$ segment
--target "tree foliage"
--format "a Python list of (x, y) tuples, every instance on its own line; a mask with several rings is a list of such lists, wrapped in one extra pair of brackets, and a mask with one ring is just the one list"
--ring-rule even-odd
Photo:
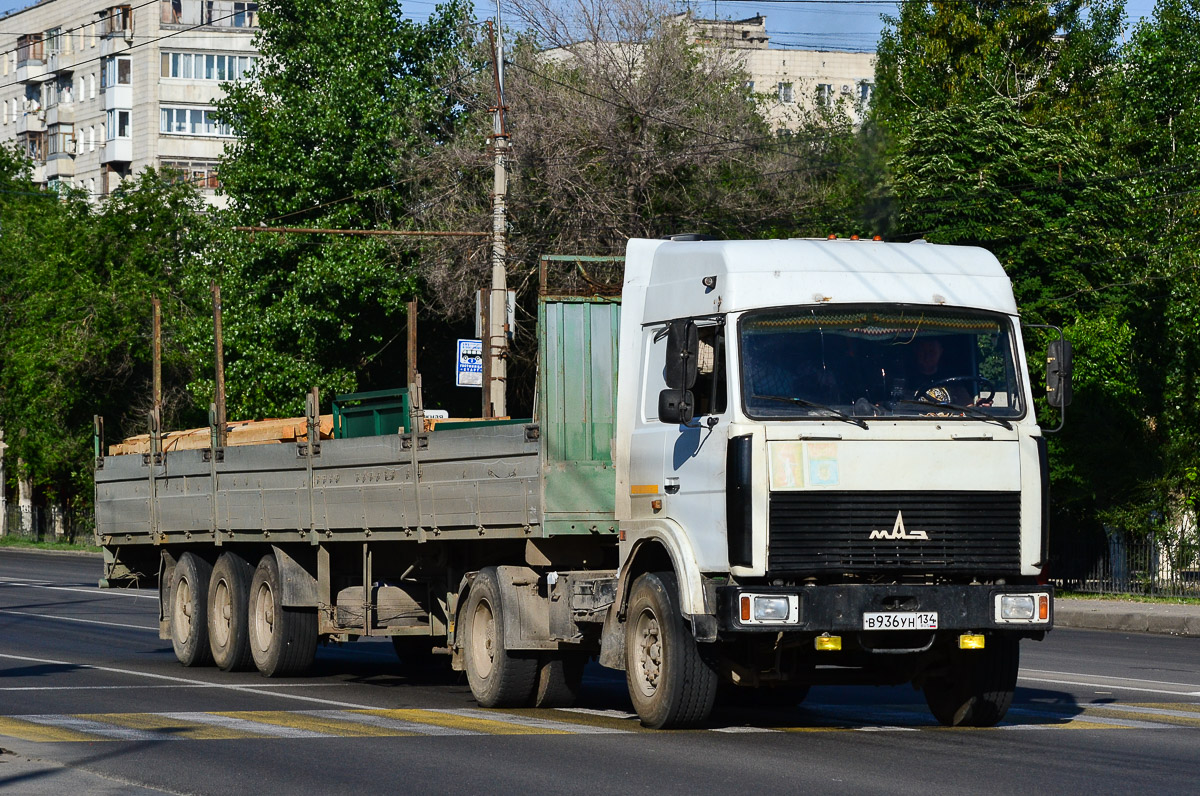
[[(1182, 242), (1195, 235), (1195, 155), (1197, 7), (1186, 0), (1164, 0), (1123, 47), (1119, 4), (1003, 2), (905, 3), (881, 41), (873, 122), (883, 131), (886, 171), (879, 184), (890, 202), (894, 236), (983, 245), (995, 252), (1010, 274), (1025, 321), (1061, 323), (1077, 349), (1076, 400), (1066, 433), (1052, 442), (1058, 526), (1088, 528), (1147, 503), (1148, 493), (1170, 504), (1166, 490), (1194, 459), (1195, 377), (1197, 371), (1195, 258)], [(1041, 338), (1028, 355), (1036, 363)]]
[[(393, 172), (396, 160), (427, 144), (427, 130), (454, 129), (458, 111), (441, 86), (445, 73), (458, 63), (464, 7), (450, 2), (421, 25), (403, 18), (397, 0), (350, 0), (333, 4), (311, 0), (269, 0), (260, 4), (259, 59), (251, 79), (228, 86), (228, 95), (218, 102), (219, 114), (240, 134), (222, 160), (221, 178), (232, 207), (221, 219), (230, 226), (261, 224), (329, 229), (388, 229), (412, 227), (404, 209), (411, 194), (411, 180)], [(411, 247), (393, 248), (368, 238), (221, 232), (214, 240), (204, 267), (189, 274), (190, 294), (205, 297), (211, 280), (222, 288), (229, 417), (287, 416), (302, 413), (306, 387), (317, 386), (325, 393), (349, 392), (366, 385), (394, 386), (403, 368), (403, 346), (394, 344), (403, 333), (405, 301), (415, 293), (417, 262)], [(206, 320), (192, 327), (189, 342), (203, 362), (212, 362), (212, 325)], [(212, 369), (198, 367), (193, 389), (204, 403), (213, 397)]]
[[(99, 413), (109, 419), (111, 432), (121, 436), (142, 431), (153, 402), (150, 386), (150, 333), (151, 297), (157, 293), (175, 317), (181, 304), (180, 277), (198, 250), (198, 199), (191, 189), (165, 182), (149, 170), (94, 208), (80, 195), (44, 192), (30, 181), (26, 162), (11, 148), (0, 148), (0, 286), (0, 418), (11, 458), (21, 462), (19, 475), (60, 501), (89, 494), (92, 416)], [(182, 391), (181, 364), (168, 346), (166, 410), (171, 420), (186, 416), (193, 404)]]

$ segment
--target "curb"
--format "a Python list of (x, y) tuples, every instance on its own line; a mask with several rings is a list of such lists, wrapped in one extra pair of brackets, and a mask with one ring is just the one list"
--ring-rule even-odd
[(1149, 633), (1168, 635), (1200, 637), (1200, 606), (1187, 605), (1126, 603), (1113, 601), (1056, 600), (1054, 608), (1055, 626), (1067, 628)]
[(55, 550), (15, 545), (4, 545), (0, 547), (0, 554), (9, 551), (32, 554), (43, 555), (56, 555), (73, 556), (100, 557), (101, 553), (97, 551), (77, 550)]

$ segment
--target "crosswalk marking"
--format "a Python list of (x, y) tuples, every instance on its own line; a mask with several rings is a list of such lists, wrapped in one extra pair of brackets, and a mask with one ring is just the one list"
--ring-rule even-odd
[(173, 740), (173, 735), (162, 732), (125, 727), (96, 719), (90, 716), (84, 715), (40, 714), (18, 717), (24, 720), (57, 728), (72, 730), (76, 732), (113, 740), (147, 741)]
[[(0, 715), (0, 736), (40, 743), (245, 739), (316, 739), (354, 737), (623, 734), (647, 732), (632, 714), (614, 710), (570, 709), (485, 710), (476, 708), (405, 708), (397, 709), (336, 709), (285, 711), (234, 711)], [(720, 714), (706, 731), (734, 734), (753, 733), (911, 732), (944, 731), (919, 704), (879, 706), (808, 704), (795, 712)], [(1200, 728), (1200, 703), (1107, 704), (1071, 706), (1028, 704), (1015, 705), (997, 730), (1148, 730)]]

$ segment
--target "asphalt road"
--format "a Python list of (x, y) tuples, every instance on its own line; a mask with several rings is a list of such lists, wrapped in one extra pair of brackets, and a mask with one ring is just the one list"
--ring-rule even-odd
[(154, 592), (97, 590), (97, 560), (0, 550), (0, 792), (22, 794), (103, 793), (305, 794), (448, 793), (915, 793), (1195, 793), (1200, 762), (1200, 639), (1058, 629), (1043, 642), (1023, 642), (1022, 677), (1013, 710), (1002, 727), (984, 730), (938, 728), (919, 695), (908, 688), (815, 688), (800, 709), (720, 709), (706, 730), (645, 732), (630, 714), (622, 675), (597, 667), (588, 670), (584, 703), (576, 710), (483, 711), (474, 704), (464, 680), (450, 672), (406, 677), (387, 643), (367, 642), (319, 649), (315, 671), (303, 678), (270, 681), (256, 674), (182, 668), (156, 632), (157, 604)]

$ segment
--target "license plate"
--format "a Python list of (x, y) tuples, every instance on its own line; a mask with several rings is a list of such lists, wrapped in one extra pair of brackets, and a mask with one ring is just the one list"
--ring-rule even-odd
[(865, 612), (863, 616), (863, 630), (936, 630), (938, 626), (938, 614), (934, 612)]

